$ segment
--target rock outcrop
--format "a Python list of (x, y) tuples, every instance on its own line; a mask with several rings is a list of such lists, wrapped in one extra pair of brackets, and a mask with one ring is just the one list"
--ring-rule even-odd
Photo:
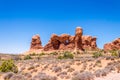
[(117, 39), (110, 43), (108, 43), (104, 45), (104, 49), (105, 51), (110, 50), (120, 50), (120, 38)]
[(93, 50), (97, 49), (97, 45), (96, 42), (97, 38), (96, 37), (88, 36), (82, 36), (82, 45), (83, 49), (88, 50)]
[(83, 36), (83, 31), (81, 27), (77, 27), (75, 32), (75, 36), (72, 36), (68, 34), (63, 34), (59, 36), (55, 34), (52, 35), (48, 43), (45, 45), (44, 50), (44, 51), (59, 50), (93, 50), (98, 49), (97, 46), (96, 42), (97, 38), (96, 37), (88, 36)]
[(77, 50), (81, 49), (79, 50), (83, 50), (82, 45), (82, 38), (83, 32), (82, 28), (78, 27), (76, 28), (75, 37), (75, 43), (74, 41), (75, 45), (75, 49)]
[(30, 50), (33, 50), (42, 49), (42, 45), (40, 44), (42, 44), (40, 38), (40, 36), (38, 35), (36, 35), (32, 37), (31, 45)]

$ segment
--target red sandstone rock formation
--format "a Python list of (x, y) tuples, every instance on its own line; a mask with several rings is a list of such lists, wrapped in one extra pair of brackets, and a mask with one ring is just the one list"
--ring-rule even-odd
[(44, 49), (45, 51), (56, 50), (66, 50), (70, 49), (70, 50), (74, 48), (74, 44), (72, 43), (72, 39), (70, 43), (70, 40), (69, 40), (71, 36), (67, 34), (63, 34), (59, 36), (55, 34), (53, 34), (50, 39), (47, 45), (45, 45)]
[(75, 37), (75, 49), (77, 50), (81, 49), (79, 50), (83, 50), (82, 45), (82, 38), (83, 32), (82, 28), (78, 27), (76, 28)]
[(30, 50), (41, 49), (42, 49), (42, 47), (40, 37), (39, 35), (36, 35), (32, 37), (32, 40)]
[(97, 49), (97, 45), (96, 42), (97, 38), (96, 37), (88, 36), (82, 36), (82, 45), (83, 49), (88, 50), (93, 50)]
[(110, 43), (108, 43), (104, 45), (104, 49), (105, 51), (110, 50), (120, 50), (120, 38), (117, 39)]
[(72, 36), (67, 34), (63, 34), (59, 36), (55, 34), (52, 35), (48, 43), (48, 44), (45, 45), (44, 49), (45, 51), (60, 50), (82, 50), (86, 49), (89, 50), (93, 50), (98, 49), (96, 44), (96, 40), (97, 38), (90, 36), (85, 36), (81, 35), (83, 34), (83, 32), (82, 28), (78, 27), (76, 29), (75, 36)]

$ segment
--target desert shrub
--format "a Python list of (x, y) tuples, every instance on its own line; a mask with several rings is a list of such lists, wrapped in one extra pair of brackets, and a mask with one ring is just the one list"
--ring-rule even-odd
[(64, 70), (65, 69), (70, 68), (70, 65), (68, 64), (64, 64), (66, 65), (63, 65)]
[(68, 72), (72, 72), (76, 70), (74, 68), (70, 68), (66, 71)]
[(29, 55), (25, 55), (27, 56), (24, 56), (24, 60), (28, 60), (33, 58)]
[(84, 73), (80, 73), (72, 77), (72, 80), (93, 80), (94, 78), (93, 74), (90, 72), (82, 72)]
[(58, 53), (56, 52), (51, 52), (50, 54), (54, 55), (58, 55)]
[(77, 51), (74, 52), (74, 54), (81, 54), (83, 52), (81, 52), (77, 50)]
[(111, 56), (118, 57), (118, 53), (117, 50), (112, 50), (111, 52), (110, 50)]
[(23, 75), (29, 80), (33, 77), (32, 76), (31, 73), (24, 73)]
[(4, 60), (0, 67), (0, 71), (3, 72), (12, 72), (17, 73), (18, 71), (18, 69), (16, 65), (14, 64), (13, 60), (6, 60), (5, 62)]
[(57, 76), (66, 75), (67, 75), (67, 72), (65, 71), (58, 73)]
[(12, 80), (26, 80), (24, 76), (22, 75), (14, 75), (9, 79)]
[(95, 65), (93, 66), (102, 67), (101, 60), (96, 60), (95, 64), (93, 64)]
[(94, 58), (98, 58), (98, 57), (102, 56), (102, 52), (100, 51), (96, 52), (94, 52), (93, 55)]
[(105, 59), (108, 60), (114, 60), (115, 58), (115, 56), (106, 56)]
[(62, 68), (60, 67), (53, 67), (52, 70), (54, 72), (58, 72), (62, 71)]
[(22, 60), (20, 56), (19, 55), (16, 55), (12, 56), (12, 59), (18, 61), (18, 60)]
[(36, 68), (40, 66), (37, 62), (36, 64), (34, 64), (35, 69)]
[(30, 54), (30, 56), (34, 56), (38, 55), (34, 52)]
[(74, 55), (70, 52), (67, 51), (62, 54), (63, 55), (58, 56), (58, 59), (73, 59), (74, 57)]
[(3, 77), (4, 80), (8, 80), (15, 74), (12, 72), (8, 72), (4, 74)]
[(28, 70), (31, 70), (35, 68), (34, 66), (30, 66), (29, 68), (28, 66)]
[(48, 75), (45, 73), (39, 73), (35, 76), (34, 76), (32, 80), (57, 80), (57, 77), (56, 76), (52, 76)]
[(80, 72), (81, 71), (75, 71), (71, 74), (74, 76), (78, 75)]
[(100, 71), (100, 69), (96, 71), (95, 72), (95, 76), (98, 77), (105, 76), (109, 73), (109, 69), (105, 68), (106, 69), (101, 69)]
[(115, 65), (108, 65), (104, 68), (109, 69), (109, 72), (115, 70)]
[(64, 59), (64, 57), (60, 55), (59, 57), (58, 55), (58, 59)]
[(45, 55), (45, 53), (43, 52), (38, 55), (41, 56)]
[(120, 72), (120, 64), (118, 64), (116, 65), (117, 71), (119, 74)]

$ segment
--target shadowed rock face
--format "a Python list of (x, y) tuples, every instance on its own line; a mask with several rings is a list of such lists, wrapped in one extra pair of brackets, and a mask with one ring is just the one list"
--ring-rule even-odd
[(110, 43), (105, 44), (104, 46), (104, 50), (120, 50), (120, 38), (117, 39)]
[(83, 32), (82, 28), (78, 27), (77, 27), (75, 32), (75, 36), (72, 36), (67, 34), (63, 34), (59, 36), (55, 34), (52, 35), (49, 41), (45, 46), (44, 49), (45, 51), (56, 50), (85, 50), (85, 49), (89, 50), (93, 50), (98, 49), (97, 47), (96, 40), (97, 38), (96, 37), (88, 36), (83, 36)]
[(31, 45), (30, 50), (35, 49), (42, 49), (42, 47), (40, 37), (39, 35), (36, 35), (32, 37)]

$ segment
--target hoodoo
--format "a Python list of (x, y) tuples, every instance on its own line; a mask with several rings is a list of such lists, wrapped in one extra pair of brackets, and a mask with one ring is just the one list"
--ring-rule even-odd
[(42, 49), (42, 44), (40, 38), (40, 36), (38, 35), (36, 35), (32, 37), (31, 45), (30, 50), (33, 50)]
[(36, 35), (32, 37), (31, 48), (29, 49), (35, 49), (33, 50), (42, 49), (43, 51), (47, 51), (60, 50), (94, 50), (98, 49), (97, 46), (96, 42), (97, 38), (96, 37), (88, 36), (84, 36), (83, 33), (83, 29), (81, 27), (77, 27), (75, 31), (75, 36), (72, 36), (68, 34), (63, 34), (59, 35), (55, 34), (52, 34), (50, 39), (47, 44), (43, 47), (42, 48), (40, 37), (39, 35)]

